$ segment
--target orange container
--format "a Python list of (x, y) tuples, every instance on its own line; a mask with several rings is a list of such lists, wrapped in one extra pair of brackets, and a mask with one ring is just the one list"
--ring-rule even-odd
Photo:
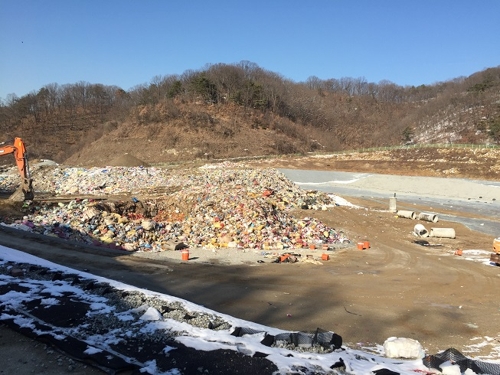
[(328, 246), (329, 248), (328, 244), (323, 244), (322, 247), (323, 250), (328, 250)]
[(364, 248), (364, 242), (358, 242), (357, 245), (358, 250), (363, 250)]
[(370, 244), (369, 241), (364, 241), (364, 248), (366, 249), (370, 248)]
[(461, 249), (457, 249), (455, 252), (455, 255), (460, 256), (462, 256), (463, 253)]
[(495, 239), (494, 238), (493, 245), (493, 251), (496, 253), (500, 253), (500, 237)]
[(315, 248), (316, 248), (314, 244), (310, 244), (309, 247), (310, 250), (315, 250)]
[(181, 251), (182, 260), (184, 261), (188, 261), (189, 259), (189, 250), (187, 249), (185, 249)]
[(322, 260), (327, 261), (329, 260), (329, 255), (327, 254), (322, 254)]

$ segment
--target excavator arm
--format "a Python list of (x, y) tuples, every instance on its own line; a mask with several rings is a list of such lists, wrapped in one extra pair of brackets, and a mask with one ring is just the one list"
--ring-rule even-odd
[(14, 141), (13, 145), (0, 145), (0, 156), (9, 154), (13, 154), (16, 162), (21, 179), (21, 187), (24, 194), (24, 200), (33, 200), (34, 196), (34, 190), (32, 186), (32, 181), (29, 169), (26, 147), (22, 139), (17, 136)]

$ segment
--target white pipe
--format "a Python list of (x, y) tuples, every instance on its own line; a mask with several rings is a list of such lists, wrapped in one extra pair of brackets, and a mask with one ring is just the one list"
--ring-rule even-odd
[(437, 221), (438, 223), (438, 217), (436, 214), (430, 213), (425, 213), (423, 212), (418, 215), (418, 219), (436, 223)]
[(416, 219), (416, 214), (414, 211), (398, 210), (397, 212), (397, 216), (400, 217), (406, 218), (414, 220)]
[(422, 237), (428, 237), (429, 235), (429, 233), (425, 227), (421, 224), (416, 224), (414, 228), (414, 232), (417, 236)]
[(452, 228), (431, 228), (429, 235), (431, 237), (451, 238), (455, 238), (455, 230)]

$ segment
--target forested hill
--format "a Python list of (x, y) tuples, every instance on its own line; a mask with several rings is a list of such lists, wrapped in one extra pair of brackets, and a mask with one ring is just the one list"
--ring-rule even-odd
[(216, 64), (197, 71), (187, 71), (180, 75), (156, 76), (147, 84), (138, 85), (128, 91), (116, 86), (108, 86), (97, 83), (49, 84), (22, 97), (10, 95), (0, 103), (0, 141), (10, 141), (17, 135), (25, 140), (32, 158), (48, 158), (61, 163), (102, 165), (117, 155), (128, 153), (148, 163), (159, 163), (202, 158), (221, 158), (258, 155), (299, 153), (397, 145), (408, 143), (469, 143), (488, 144), (500, 142), (500, 66), (483, 70), (472, 75), (430, 85), (403, 87), (388, 81), (372, 83), (360, 78), (320, 79), (312, 76), (305, 82), (294, 82), (249, 62), (235, 64)]

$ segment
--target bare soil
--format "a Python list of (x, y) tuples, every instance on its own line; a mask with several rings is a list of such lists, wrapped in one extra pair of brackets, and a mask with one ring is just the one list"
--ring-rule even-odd
[[(440, 222), (441, 226), (455, 228), (457, 239), (432, 239), (433, 248), (414, 244), (413, 228), (416, 221), (398, 218), (388, 211), (388, 204), (345, 197), (364, 208), (335, 207), (326, 211), (304, 211), (296, 214), (317, 217), (328, 225), (345, 232), (354, 241), (369, 240), (371, 248), (361, 251), (354, 246), (327, 251), (331, 260), (314, 263), (298, 263), (276, 264), (258, 254), (244, 253), (228, 249), (213, 253), (208, 250), (190, 253), (193, 261), (182, 262), (179, 254), (159, 255), (154, 259), (132, 255), (102, 253), (97, 250), (82, 249), (50, 240), (0, 234), (0, 243), (81, 270), (85, 269), (94, 274), (186, 299), (225, 314), (288, 330), (307, 331), (321, 328), (334, 331), (342, 336), (346, 344), (352, 347), (362, 347), (382, 343), (391, 336), (406, 337), (418, 340), (429, 354), (452, 347), (472, 356), (500, 356), (492, 347), (500, 345), (500, 329), (498, 325), (498, 286), (500, 282), (500, 268), (468, 260), (463, 256), (454, 255), (457, 249), (475, 249), (491, 251), (493, 237), (472, 231), (460, 224)], [(366, 171), (393, 174), (442, 176), (444, 170), (454, 170), (453, 176), (480, 179), (498, 179), (499, 153), (483, 155), (468, 154), (469, 164), (458, 159), (464, 155), (446, 155), (450, 163), (428, 167), (439, 155), (433, 153), (429, 158), (411, 162), (404, 160), (383, 160), (395, 156), (373, 155), (351, 160), (303, 158), (258, 161), (253, 164), (259, 168), (268, 166), (307, 169)], [(5, 370), (9, 363), (18, 366), (5, 373), (29, 373), (36, 368), (28, 362), (0, 356), (0, 368)], [(35, 342), (13, 338), (1, 330), (0, 345), (18, 345), (20, 358), (26, 355), (26, 346), (37, 346)], [(494, 340), (472, 353), (467, 353), (471, 345), (481, 343), (486, 335)], [(7, 211), (16, 209), (12, 202), (0, 204), (0, 217)], [(430, 211), (429, 207), (411, 206), (413, 210)], [(309, 252), (319, 259), (323, 251)], [(404, 202), (398, 202), (398, 208), (404, 209)], [(42, 352), (39, 361), (47, 362)]]
[(430, 148), (410, 148), (369, 152), (356, 152), (310, 156), (261, 159), (249, 164), (258, 167), (303, 169), (361, 172), (376, 173), (395, 175), (443, 177), (463, 178), (500, 181), (500, 149), (442, 148)]

